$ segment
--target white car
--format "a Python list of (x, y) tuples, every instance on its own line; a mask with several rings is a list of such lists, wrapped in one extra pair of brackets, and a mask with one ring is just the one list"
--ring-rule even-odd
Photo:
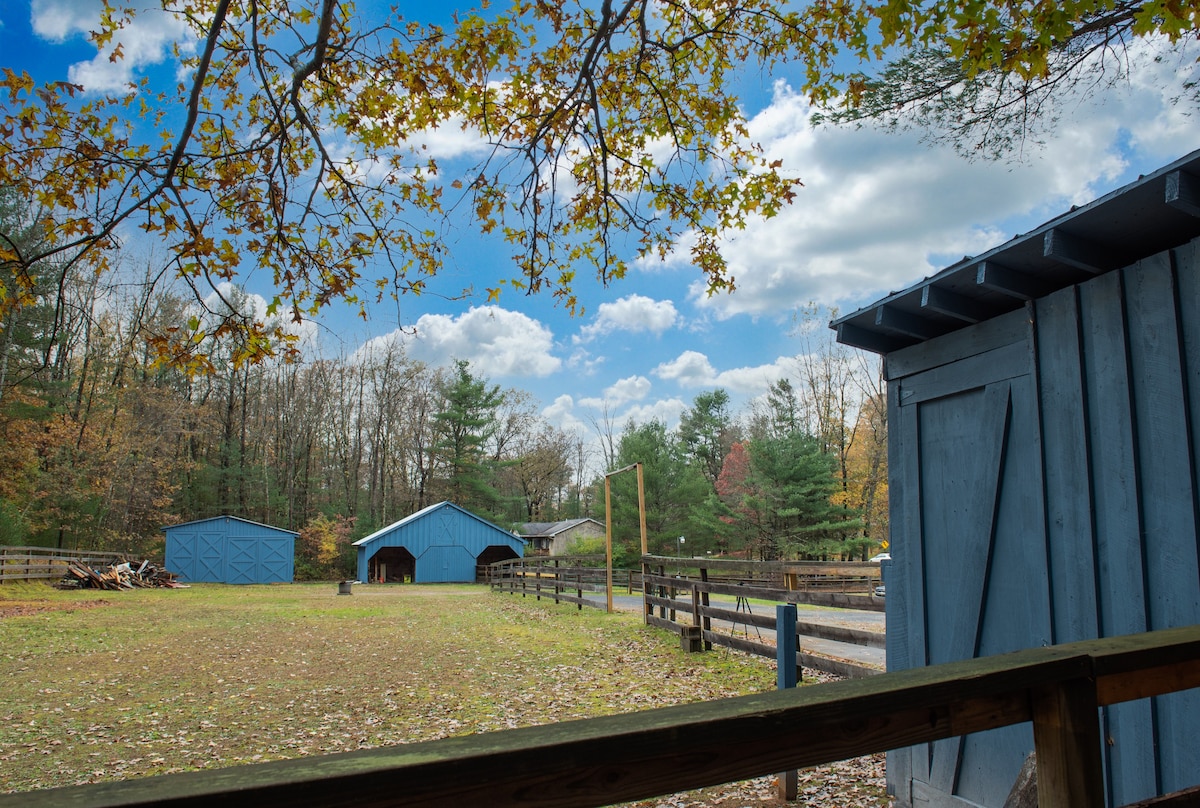
[(870, 562), (880, 562), (886, 560), (891, 560), (890, 553), (886, 552), (882, 552), (869, 559)]

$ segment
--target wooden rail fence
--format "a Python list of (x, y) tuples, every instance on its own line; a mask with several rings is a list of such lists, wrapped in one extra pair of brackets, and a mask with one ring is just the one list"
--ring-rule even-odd
[[(870, 594), (878, 580), (878, 565), (867, 562), (751, 562), (646, 556), (642, 558), (644, 590), (644, 622), (678, 634), (686, 648), (711, 650), (714, 644), (769, 658), (776, 658), (775, 616), (772, 610), (755, 615), (750, 601), (805, 604), (882, 612), (885, 599)], [(882, 647), (885, 638), (882, 633), (800, 623), (797, 634), (853, 644)], [(796, 665), (852, 678), (879, 675), (879, 670), (849, 661), (829, 658), (799, 651)], [(732, 596), (735, 600), (735, 610), (712, 604), (711, 595)], [(851, 582), (852, 591), (829, 591), (823, 579), (834, 579), (843, 590)], [(714, 630), (713, 620), (732, 626), (729, 632)], [(740, 626), (744, 636), (735, 636)], [(752, 629), (757, 639), (750, 639)]]
[(72, 560), (86, 565), (105, 566), (114, 562), (121, 562), (127, 560), (121, 553), (98, 551), (64, 550), (44, 547), (0, 546), (0, 583), (22, 580), (49, 579), (60, 579), (66, 574), (68, 565)]
[[(503, 561), (489, 565), (486, 580), (493, 590), (540, 599), (545, 598), (557, 603), (571, 603), (581, 609), (585, 606), (602, 609), (607, 609), (606, 595), (607, 585), (604, 556), (537, 556)], [(641, 575), (631, 570), (614, 570), (614, 588), (620, 588), (629, 593), (641, 588)]]
[[(1200, 625), (1135, 635), (1087, 641), (819, 685), (642, 712), (324, 756), (0, 796), (0, 808), (110, 808), (155, 805), (171, 808), (217, 804), (227, 808), (317, 808), (374, 808), (423, 805), (600, 806), (679, 792), (1032, 721), (1040, 808), (1092, 808), (1106, 804), (1098, 707), (1200, 687)], [(1195, 790), (1138, 804), (1143, 807), (1196, 805)]]
[[(680, 636), (682, 644), (692, 650), (710, 650), (717, 645), (769, 658), (776, 658), (774, 613), (754, 614), (749, 600), (808, 604), (882, 612), (885, 600), (869, 593), (879, 581), (879, 565), (866, 562), (760, 562), (644, 556), (641, 573), (614, 569), (614, 589), (642, 590), (645, 622)], [(482, 575), (494, 590), (583, 607), (606, 608), (606, 574), (602, 556), (537, 556), (496, 562)], [(799, 623), (799, 634), (853, 644), (882, 647), (884, 640), (882, 633)], [(828, 658), (800, 651), (796, 666), (854, 678), (880, 674), (880, 670), (845, 660)], [(732, 596), (740, 608), (728, 609), (711, 603), (710, 595)], [(714, 619), (733, 627), (729, 632), (713, 630)], [(744, 636), (734, 636), (739, 626)], [(749, 639), (751, 629), (759, 639)], [(771, 632), (765, 639), (761, 629)]]

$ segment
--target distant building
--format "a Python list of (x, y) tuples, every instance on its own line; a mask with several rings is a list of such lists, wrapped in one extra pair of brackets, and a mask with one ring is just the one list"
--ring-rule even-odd
[(201, 582), (239, 584), (292, 582), (294, 573), (294, 542), (298, 533), (231, 516), (219, 516), (161, 528), (166, 536), (165, 566), (183, 581), (191, 583)]
[(357, 578), (365, 582), (474, 582), (477, 577), (476, 568), (498, 561), (523, 557), (525, 545), (517, 536), (448, 501), (425, 508), (354, 543), (357, 550)]
[(520, 537), (526, 542), (531, 555), (566, 555), (568, 546), (578, 539), (585, 538), (603, 538), (605, 534), (605, 525), (590, 517), (552, 522), (524, 523), (519, 528)]

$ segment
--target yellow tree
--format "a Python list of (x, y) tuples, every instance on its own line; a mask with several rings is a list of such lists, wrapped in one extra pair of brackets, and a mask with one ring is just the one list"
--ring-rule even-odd
[[(1112, 0), (820, 0), (791, 7), (772, 0), (605, 0), (595, 3), (522, 0), (458, 17), (447, 27), (392, 16), (375, 20), (339, 0), (162, 0), (162, 7), (138, 13), (170, 15), (187, 30), (178, 87), (138, 86), (98, 98), (65, 81), (40, 85), (21, 69), (0, 68), (0, 183), (40, 209), (48, 239), (29, 252), (0, 232), (0, 260), (12, 269), (0, 305), (20, 305), (29, 268), (50, 259), (58, 272), (107, 272), (119, 232), (135, 226), (160, 238), (168, 255), (161, 268), (194, 286), (198, 303), (251, 272), (271, 277), (276, 291), (269, 313), (308, 318), (336, 299), (363, 306), (380, 294), (420, 293), (442, 266), (444, 216), (465, 210), (479, 228), (511, 244), (515, 271), (487, 285), (493, 296), (503, 287), (551, 294), (571, 309), (578, 305), (576, 272), (587, 265), (603, 283), (623, 275), (632, 257), (665, 253), (687, 233), (694, 263), (712, 291), (733, 288), (718, 248), (721, 233), (743, 226), (748, 216), (771, 216), (794, 197), (797, 180), (750, 142), (733, 80), (739, 72), (791, 60), (803, 67), (803, 88), (815, 101), (860, 104), (872, 88), (865, 76), (843, 72), (838, 66), (912, 50), (939, 48), (968, 81), (990, 74), (1046, 79), (1079, 66), (1053, 57), (1074, 43), (1107, 42), (1106, 35), (1157, 36), (1176, 44), (1195, 40), (1197, 1), (1129, 3)], [(158, 355), (194, 371), (209, 367), (203, 332), (240, 333), (235, 363), (259, 359), (293, 336), (224, 304), (215, 325), (198, 314), (151, 336)], [(449, 176), (424, 149), (429, 130), (459, 128), (491, 148), (476, 165)], [(122, 59), (134, 12), (106, 3), (91, 39), (114, 62)]]

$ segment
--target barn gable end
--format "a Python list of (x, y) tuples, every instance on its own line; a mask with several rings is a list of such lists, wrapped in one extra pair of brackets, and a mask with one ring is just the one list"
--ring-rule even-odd
[[(883, 353), (888, 383), (892, 561), (886, 573), (889, 671), (1037, 646), (1200, 623), (1200, 193), (1200, 153), (1195, 153), (1112, 194), (835, 322), (841, 342)], [(1110, 804), (1121, 805), (1200, 783), (1200, 749), (1193, 741), (1200, 697), (1193, 691), (1105, 708), (1103, 721)], [(899, 804), (1001, 806), (1033, 742), (1026, 725), (891, 753), (887, 778)]]
[(366, 582), (411, 580), (419, 583), (476, 581), (476, 565), (522, 556), (524, 544), (520, 538), (450, 502), (442, 502), (419, 511), (356, 542), (358, 580)]
[(291, 582), (294, 577), (294, 542), (298, 533), (227, 515), (161, 528), (166, 537), (165, 566), (184, 581), (244, 584)]

